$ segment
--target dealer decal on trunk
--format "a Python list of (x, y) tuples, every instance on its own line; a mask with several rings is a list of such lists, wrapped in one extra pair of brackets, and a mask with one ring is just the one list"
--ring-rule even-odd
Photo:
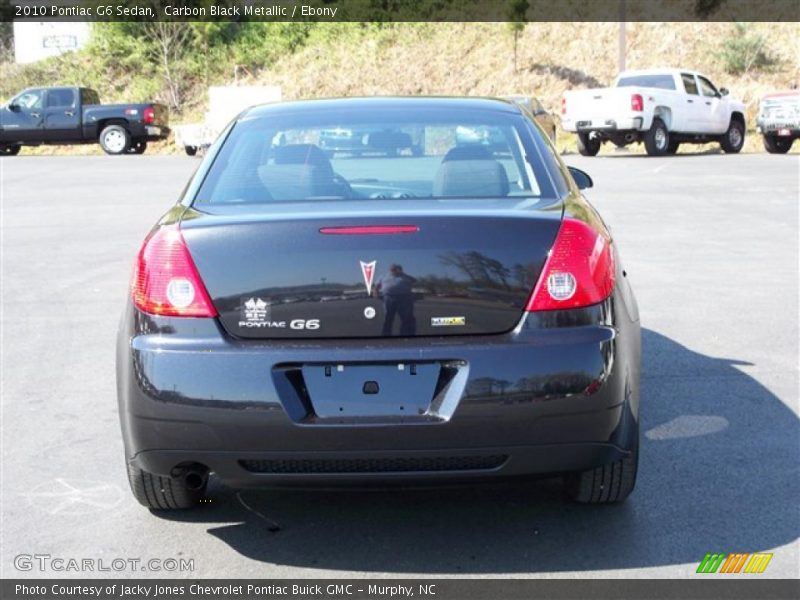
[(431, 317), (431, 326), (436, 327), (461, 326), (466, 326), (466, 316), (450, 316), (448, 317)]

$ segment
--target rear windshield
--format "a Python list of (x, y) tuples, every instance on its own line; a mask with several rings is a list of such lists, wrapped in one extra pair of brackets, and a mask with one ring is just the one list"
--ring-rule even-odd
[(617, 83), (617, 87), (643, 87), (656, 88), (668, 90), (676, 90), (676, 88), (673, 75), (668, 74), (652, 74), (648, 75), (640, 75), (621, 77)]
[(253, 203), (316, 200), (403, 198), (523, 198), (553, 195), (551, 182), (531, 136), (536, 135), (522, 115), (488, 110), (432, 110), (409, 108), (404, 110), (386, 109), (287, 112), (244, 119), (236, 124), (217, 155), (196, 196), (195, 203)]

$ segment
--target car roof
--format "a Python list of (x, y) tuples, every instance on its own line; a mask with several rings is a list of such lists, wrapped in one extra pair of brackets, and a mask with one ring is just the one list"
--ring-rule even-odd
[(704, 76), (703, 74), (693, 69), (687, 69), (670, 67), (668, 68), (654, 68), (635, 70), (626, 70), (618, 74), (618, 77), (625, 76), (648, 75), (665, 74), (673, 75), (685, 73)]
[(452, 110), (483, 110), (519, 114), (521, 109), (512, 101), (500, 98), (438, 96), (387, 96), (385, 97), (356, 97), (302, 100), (272, 103), (254, 106), (242, 113), (241, 117), (274, 116), (284, 113), (307, 112), (318, 112), (344, 110), (353, 110), (418, 108)]

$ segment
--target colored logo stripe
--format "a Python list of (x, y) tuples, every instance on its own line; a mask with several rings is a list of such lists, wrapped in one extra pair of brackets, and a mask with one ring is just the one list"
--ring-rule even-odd
[(722, 573), (739, 573), (743, 567), (747, 558), (750, 556), (749, 553), (731, 553), (724, 562), (720, 571)]
[(773, 557), (773, 553), (732, 553), (728, 554), (716, 553), (707, 553), (697, 568), (696, 572), (704, 574), (715, 573), (733, 574), (744, 573), (756, 574), (757, 573), (763, 573)]
[(715, 554), (707, 553), (701, 562), (697, 569), (696, 573), (716, 573), (725, 557), (725, 554)]
[(753, 554), (749, 562), (743, 571), (746, 573), (763, 573), (773, 556), (773, 553), (765, 553), (761, 554)]

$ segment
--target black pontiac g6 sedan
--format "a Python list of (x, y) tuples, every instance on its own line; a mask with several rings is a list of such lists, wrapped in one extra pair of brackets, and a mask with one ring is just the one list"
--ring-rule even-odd
[[(637, 306), (610, 232), (579, 190), (592, 184), (588, 175), (563, 164), (542, 130), (514, 103), (500, 100), (455, 98), (372, 98), (291, 102), (252, 108), (241, 114), (212, 147), (176, 205), (152, 229), (139, 251), (118, 339), (117, 371), (119, 408), (130, 484), (139, 503), (154, 509), (189, 508), (202, 498), (211, 473), (230, 487), (446, 483), (517, 476), (562, 476), (569, 496), (581, 502), (606, 503), (623, 501), (635, 486), (639, 432), (640, 327)], [(362, 155), (330, 156), (317, 144), (323, 131), (385, 128), (424, 141), (415, 151), (386, 145)]]

